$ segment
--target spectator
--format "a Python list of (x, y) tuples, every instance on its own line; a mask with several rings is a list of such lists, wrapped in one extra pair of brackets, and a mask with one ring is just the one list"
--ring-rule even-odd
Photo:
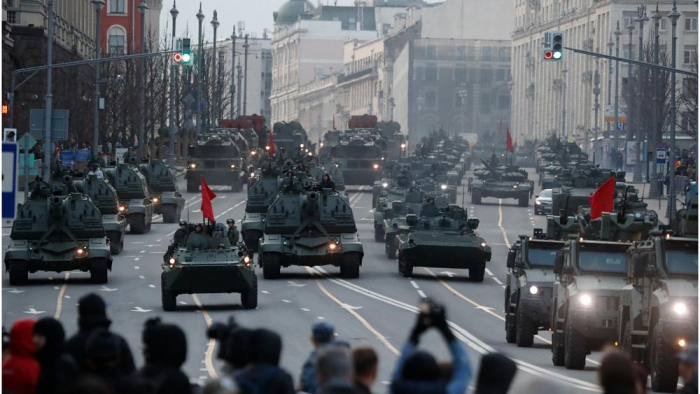
[(85, 375), (80, 377), (79, 377), (76, 383), (72, 388), (68, 390), (68, 394), (115, 394), (114, 390), (102, 379), (96, 376), (90, 375)]
[(76, 362), (65, 350), (65, 332), (61, 323), (55, 319), (50, 317), (46, 317), (38, 321), (34, 327), (33, 331), (36, 350), (35, 356), (41, 367), (41, 371), (39, 377), (36, 390), (37, 393), (48, 394), (65, 394), (72, 386), (76, 380), (78, 372), (78, 368)]
[(253, 331), (247, 328), (241, 327), (236, 327), (230, 334), (229, 338), (222, 344), (221, 351), (223, 354), (219, 357), (224, 359), (227, 363), (227, 367), (228, 371), (232, 376), (236, 374), (248, 365), (251, 357), (250, 352), (250, 343)]
[(256, 329), (251, 333), (250, 350), (251, 359), (250, 364), (239, 373), (236, 377), (236, 381), (242, 393), (245, 394), (264, 393), (269, 394), (294, 394), (294, 389), (293, 382), (290, 374), (279, 367), (279, 363), (282, 347), (281, 337), (276, 333), (266, 329)]
[[(82, 297), (79, 301), (79, 315), (78, 320), (79, 332), (68, 340), (66, 346), (68, 351), (73, 357), (81, 371), (86, 371), (87, 368), (85, 352), (87, 339), (96, 329), (109, 329), (111, 323), (106, 314), (106, 306), (103, 299), (94, 293), (90, 293)], [(132, 374), (135, 370), (135, 366), (132, 354), (127, 342), (120, 336), (115, 334), (116, 340), (118, 341), (120, 349), (120, 368), (124, 374)]]
[(352, 362), (349, 349), (343, 346), (327, 346), (319, 351), (317, 358), (317, 365), (316, 372), (319, 389), (319, 393), (324, 394), (353, 394), (356, 392), (352, 381), (351, 381), (353, 369)]
[(598, 370), (599, 383), (603, 389), (603, 394), (636, 394), (635, 373), (632, 365), (632, 361), (624, 354), (615, 349), (607, 351)]
[[(394, 394), (445, 392), (449, 394), (461, 394), (465, 392), (471, 378), (471, 368), (465, 351), (449, 328), (447, 322), (444, 308), (429, 300), (424, 300), (421, 305), (421, 311), (413, 328), (408, 341), (403, 348), (392, 377), (391, 389)], [(453, 358), (453, 371), (451, 380), (447, 382), (440, 381), (441, 372), (436, 359), (428, 352), (416, 350), (421, 336), (429, 327), (434, 327), (440, 332), (447, 343)]]
[(504, 355), (497, 353), (491, 353), (482, 356), (476, 387), (475, 394), (506, 394), (517, 371), (517, 366), (514, 361)]
[(39, 376), (40, 372), (40, 365), (33, 356), (35, 349), (33, 341), (33, 329), (36, 321), (30, 319), (19, 319), (13, 325), (10, 332), (9, 355), (3, 362), (2, 369), (2, 391), (6, 393), (21, 394), (34, 394)]
[(2, 328), (2, 359), (3, 361), (8, 358), (10, 354), (9, 350), (10, 342), (10, 335), (6, 330), (4, 326)]
[(160, 318), (154, 318), (146, 321), (142, 337), (145, 366), (137, 372), (136, 380), (143, 393), (154, 394), (190, 394), (191, 390), (188, 377), (180, 370), (186, 360), (187, 352), (187, 342), (185, 334), (179, 326), (161, 323)]
[(333, 325), (324, 321), (315, 323), (312, 327), (312, 334), (310, 340), (314, 347), (314, 349), (307, 358), (303, 366), (300, 381), (300, 390), (311, 394), (315, 394), (318, 390), (318, 385), (316, 375), (316, 357), (320, 348), (329, 344), (332, 340), (334, 336), (334, 329)]
[(361, 347), (356, 349), (352, 352), (353, 370), (353, 380), (357, 394), (371, 394), (371, 389), (377, 378), (378, 372), (378, 356), (372, 347)]
[(207, 382), (203, 389), (202, 394), (239, 394), (240, 392), (237, 385), (232, 379), (227, 377), (217, 379)]
[(690, 345), (678, 355), (679, 361), (679, 374), (685, 384), (681, 392), (687, 394), (694, 393), (698, 393), (698, 370), (697, 366), (698, 354), (698, 345)]
[(115, 394), (128, 394), (139, 393), (137, 386), (131, 374), (124, 373), (121, 367), (122, 348), (121, 344), (122, 338), (104, 328), (99, 328), (92, 331), (86, 342), (85, 351), (86, 364), (88, 368), (88, 372), (104, 380), (111, 388)]

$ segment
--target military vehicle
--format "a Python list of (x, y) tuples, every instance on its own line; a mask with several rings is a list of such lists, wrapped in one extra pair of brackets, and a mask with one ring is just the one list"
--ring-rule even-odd
[(563, 211), (566, 216), (572, 216), (576, 215), (580, 206), (589, 206), (589, 199), (592, 193), (601, 185), (611, 177), (615, 177), (616, 183), (621, 185), (625, 180), (625, 172), (620, 172), (616, 173), (610, 170), (595, 168), (589, 168), (587, 169), (581, 169), (569, 176), (559, 178), (562, 183), (561, 187), (553, 189), (552, 196), (552, 212), (557, 214)]
[(9, 244), (4, 259), (6, 271), (9, 271), (9, 279), (11, 286), (27, 284), (29, 273), (44, 271), (60, 272), (77, 270), (89, 272), (94, 283), (108, 283), (108, 271), (112, 266), (112, 257), (108, 240), (106, 236), (100, 212), (88, 196), (78, 193), (71, 193), (65, 196), (52, 195), (47, 197), (36, 195), (21, 206), (13, 223)]
[(289, 156), (301, 151), (305, 154), (309, 151), (314, 152), (315, 144), (311, 143), (305, 130), (299, 122), (293, 121), (289, 122), (276, 122), (273, 126), (272, 132), (276, 149), (278, 151), (284, 150)]
[(258, 244), (263, 235), (264, 223), (267, 216), (268, 208), (277, 197), (280, 189), (279, 169), (269, 160), (260, 170), (260, 175), (252, 186), (248, 191), (248, 198), (246, 204), (245, 212), (241, 227), (241, 234), (247, 248), (253, 252), (258, 252)]
[(676, 221), (677, 225), (677, 233), (682, 234), (687, 237), (692, 237), (697, 238), (698, 234), (698, 199), (697, 186), (694, 182), (686, 194), (686, 199), (682, 208), (677, 211)]
[(518, 205), (524, 207), (528, 206), (534, 190), (534, 182), (528, 180), (528, 175), (526, 171), (520, 169), (516, 166), (497, 166), (496, 161), (487, 162), (483, 160), (484, 168), (475, 170), (474, 174), (477, 178), (470, 177), (468, 181), (468, 191), (471, 195), (471, 200), (472, 204), (481, 204), (482, 199), (488, 197), (493, 197), (501, 199), (506, 199), (513, 198), (518, 200)]
[(551, 309), (552, 291), (554, 279), (553, 267), (557, 253), (564, 245), (565, 241), (545, 239), (542, 229), (535, 229), (532, 238), (521, 234), (518, 241), (510, 248), (507, 259), (507, 272), (504, 309), (506, 314), (505, 327), (507, 343), (515, 343), (520, 347), (531, 347), (534, 341), (534, 337), (539, 330), (549, 330)]
[(650, 239), (635, 243), (628, 251), (629, 264), (627, 271), (627, 281), (620, 298), (617, 337), (621, 348), (631, 356), (634, 361), (646, 364), (650, 372), (652, 389), (656, 392), (676, 392), (678, 380), (678, 362), (676, 357), (679, 351), (692, 343), (697, 343), (698, 335), (698, 281), (698, 244), (697, 239), (673, 237), (669, 232), (666, 236), (660, 231), (654, 231)]
[(404, 157), (407, 153), (407, 143), (406, 136), (401, 131), (401, 127), (399, 123), (394, 121), (387, 121), (389, 122), (380, 121), (375, 125), (379, 132), (387, 143), (387, 148), (385, 155), (386, 160), (392, 160)]
[(343, 178), (346, 185), (372, 185), (375, 181), (380, 173), (382, 166), (383, 153), (381, 148), (374, 139), (360, 135), (352, 135), (341, 139), (337, 146), (331, 148), (331, 156), (339, 167), (343, 174)]
[(341, 196), (326, 189), (321, 191), (306, 191), (296, 178), (283, 181), (282, 192), (269, 207), (264, 228), (264, 234), (259, 247), (260, 261), (265, 279), (279, 278), (281, 267), (288, 267), (293, 265), (304, 266), (334, 265), (340, 267), (341, 275), (346, 278), (358, 278), (364, 254), (355, 223), (352, 210), (348, 202)]
[(239, 245), (231, 245), (225, 235), (226, 230), (222, 223), (217, 223), (215, 229), (211, 234), (197, 233), (193, 230), (184, 237), (171, 256), (166, 258), (162, 266), (161, 285), (162, 306), (165, 311), (171, 311), (176, 309), (176, 299), (178, 295), (185, 294), (220, 293), (240, 293), (243, 309), (255, 309), (257, 305), (257, 278), (253, 266), (253, 255)]
[(163, 216), (163, 223), (174, 223), (179, 222), (185, 201), (179, 190), (176, 178), (168, 166), (163, 162), (159, 160), (149, 160), (151, 161), (138, 163), (141, 173), (145, 176), (150, 194), (155, 207), (154, 212)]
[(106, 180), (97, 178), (92, 175), (86, 178), (73, 180), (78, 191), (88, 196), (92, 202), (99, 210), (102, 216), (102, 221), (105, 233), (110, 242), (110, 250), (113, 255), (117, 255), (123, 250), (127, 224), (126, 216), (128, 212), (127, 205), (119, 201), (117, 193), (113, 186)]
[[(383, 240), (385, 244), (385, 255), (391, 259), (396, 259), (397, 255), (397, 244), (396, 237), (400, 234), (402, 234), (411, 229), (406, 222), (406, 217), (411, 214), (416, 215), (420, 214), (422, 204), (420, 192), (409, 192), (405, 202), (399, 200), (391, 202), (391, 204), (381, 209), (377, 208), (375, 215), (381, 218), (379, 225), (375, 225), (375, 240), (379, 231), (383, 235)], [(417, 194), (417, 198), (414, 197), (413, 194)]]
[(123, 163), (113, 167), (109, 167), (102, 169), (107, 178), (116, 191), (121, 203), (126, 205), (127, 212), (126, 216), (131, 232), (137, 234), (141, 234), (149, 232), (151, 228), (153, 215), (155, 207), (153, 201), (155, 197), (150, 195), (147, 186), (146, 179), (136, 166), (127, 163)]
[(247, 153), (243, 152), (228, 132), (222, 132), (201, 134), (195, 144), (189, 146), (189, 160), (185, 178), (187, 182), (187, 192), (194, 193), (199, 191), (201, 183), (201, 178), (203, 175), (208, 186), (217, 185), (231, 186), (233, 192), (241, 192), (243, 185), (241, 174), (245, 167), (244, 158)]
[[(396, 236), (398, 255), (398, 269), (400, 274), (405, 277), (411, 277), (415, 266), (465, 269), (469, 269), (469, 279), (482, 283), (487, 261), (491, 260), (491, 248), (475, 231), (479, 223), (478, 219), (467, 218), (467, 214), (463, 208), (453, 204), (441, 210), (435, 205), (428, 202), (422, 205), (420, 215), (407, 215), (405, 219), (409, 229)], [(434, 258), (439, 255), (439, 259)]]

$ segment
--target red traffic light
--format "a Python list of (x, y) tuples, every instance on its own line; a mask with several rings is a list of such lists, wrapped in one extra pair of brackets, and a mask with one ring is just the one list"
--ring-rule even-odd
[(179, 63), (180, 62), (182, 61), (182, 54), (179, 52), (175, 53), (174, 52), (173, 57), (174, 61)]
[(553, 58), (553, 52), (551, 51), (545, 51), (544, 54), (544, 58), (548, 60)]
[(8, 105), (2, 105), (2, 115), (7, 115), (9, 113), (9, 109)]

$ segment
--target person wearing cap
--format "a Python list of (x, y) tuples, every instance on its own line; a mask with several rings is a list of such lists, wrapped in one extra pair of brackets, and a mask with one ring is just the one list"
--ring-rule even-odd
[[(80, 298), (78, 309), (78, 323), (79, 331), (66, 342), (66, 348), (68, 352), (78, 364), (80, 371), (87, 371), (86, 345), (89, 337), (96, 330), (101, 329), (108, 330), (111, 324), (111, 320), (106, 316), (106, 305), (103, 299), (97, 294), (91, 293)], [(135, 370), (135, 365), (132, 353), (126, 340), (121, 336), (114, 334), (120, 350), (119, 366), (121, 371), (126, 374), (132, 374)]]
[(187, 221), (181, 220), (179, 223), (179, 227), (174, 234), (173, 239), (173, 245), (175, 245), (175, 247), (179, 246), (184, 240), (188, 232), (188, 225)]
[(78, 367), (76, 361), (65, 351), (65, 332), (61, 323), (52, 317), (44, 317), (37, 322), (33, 329), (33, 340), (36, 348), (35, 357), (41, 366), (41, 370), (36, 388), (36, 393), (55, 394), (62, 394), (68, 392), (76, 381), (78, 373)]
[(326, 321), (316, 322), (312, 327), (312, 334), (310, 340), (314, 347), (314, 348), (303, 365), (300, 380), (300, 390), (312, 394), (316, 394), (319, 390), (316, 372), (316, 366), (317, 356), (320, 350), (332, 342), (334, 337), (334, 326)]
[(227, 236), (231, 245), (232, 246), (236, 246), (239, 242), (240, 238), (240, 234), (239, 231), (235, 225), (235, 220), (233, 219), (228, 219), (226, 220), (227, 226)]
[(197, 223), (194, 232), (189, 234), (187, 238), (186, 247), (189, 249), (201, 249), (206, 248), (208, 243), (206, 238), (203, 232), (204, 227), (201, 223)]
[(689, 345), (687, 348), (680, 352), (678, 356), (679, 362), (679, 375), (682, 379), (684, 383), (684, 388), (680, 391), (687, 394), (694, 393), (692, 394), (698, 393), (698, 370), (697, 366), (698, 354), (698, 345)]

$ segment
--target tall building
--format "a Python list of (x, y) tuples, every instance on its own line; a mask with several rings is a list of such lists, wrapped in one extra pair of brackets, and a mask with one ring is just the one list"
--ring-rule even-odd
[[(104, 52), (113, 55), (136, 53), (140, 53), (141, 31), (141, 16), (139, 6), (142, 0), (105, 0), (106, 3), (101, 12), (100, 41)], [(145, 11), (146, 21), (145, 32), (147, 41), (151, 40), (157, 46), (158, 41), (160, 18), (163, 0), (143, 0), (147, 7)]]

